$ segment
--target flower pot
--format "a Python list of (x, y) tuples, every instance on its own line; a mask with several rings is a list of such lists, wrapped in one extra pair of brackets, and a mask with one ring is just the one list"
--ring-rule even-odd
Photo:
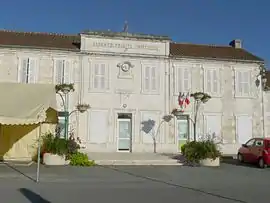
[(201, 160), (200, 161), (200, 165), (203, 166), (216, 167), (220, 166), (220, 158), (218, 157), (215, 159), (208, 158)]
[(44, 153), (43, 158), (43, 163), (46, 165), (66, 165), (67, 163), (65, 159), (65, 155), (61, 156), (56, 154), (46, 153)]

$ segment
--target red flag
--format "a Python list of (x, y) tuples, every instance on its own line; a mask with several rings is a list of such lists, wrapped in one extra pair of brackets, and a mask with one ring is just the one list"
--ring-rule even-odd
[(188, 106), (190, 104), (189, 93), (188, 93), (185, 99), (185, 102)]
[(180, 107), (182, 107), (184, 103), (184, 100), (182, 95), (181, 94), (180, 92), (178, 98), (178, 103)]

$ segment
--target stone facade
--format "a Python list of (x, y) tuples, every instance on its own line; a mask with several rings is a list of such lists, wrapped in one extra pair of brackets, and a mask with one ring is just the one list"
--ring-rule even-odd
[[(106, 36), (93, 33), (85, 33), (80, 35), (81, 41), (81, 50), (58, 50), (39, 48), (10, 48), (4, 47), (0, 49), (0, 61), (1, 69), (0, 82), (20, 82), (20, 67), (24, 58), (28, 58), (33, 61), (35, 69), (32, 73), (34, 78), (32, 82), (41, 83), (56, 83), (56, 60), (68, 61), (69, 67), (67, 82), (75, 84), (75, 91), (69, 95), (69, 112), (73, 111), (77, 103), (87, 103), (92, 107), (85, 113), (81, 114), (74, 112), (70, 119), (70, 130), (80, 137), (86, 147), (86, 151), (107, 152), (123, 151), (142, 152), (150, 152), (154, 151), (153, 142), (153, 136), (155, 139), (157, 152), (175, 152), (179, 150), (178, 134), (179, 126), (176, 118), (167, 123), (162, 121), (163, 116), (168, 115), (174, 108), (178, 107), (178, 98), (179, 92), (191, 93), (200, 91), (209, 93), (212, 97), (208, 102), (200, 106), (197, 128), (198, 137), (202, 135), (215, 133), (220, 139), (222, 150), (226, 153), (235, 153), (240, 143), (251, 136), (256, 137), (266, 135), (270, 124), (263, 125), (267, 110), (263, 105), (263, 99), (270, 101), (268, 97), (255, 85), (255, 81), (260, 71), (260, 64), (254, 61), (244, 61), (217, 59), (208, 59), (189, 57), (174, 58), (170, 57), (170, 40), (164, 37), (122, 36)], [(192, 139), (193, 131), (191, 121), (194, 116), (194, 103), (191, 97), (191, 102), (185, 110), (184, 114), (189, 116), (189, 135)], [(123, 138), (120, 143), (120, 124), (124, 130), (129, 130), (131, 137), (127, 139)], [(58, 98), (59, 111), (63, 110), (62, 100)], [(245, 134), (249, 134), (245, 137), (239, 138)], [(244, 128), (245, 123), (249, 128)], [(120, 145), (125, 145), (122, 150)]]

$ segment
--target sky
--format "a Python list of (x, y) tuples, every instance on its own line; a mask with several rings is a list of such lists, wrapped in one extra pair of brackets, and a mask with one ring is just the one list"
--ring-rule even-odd
[(243, 43), (243, 47), (254, 54), (261, 57), (266, 60), (269, 68), (270, 64), (270, 54), (269, 50), (270, 44), (269, 36), (270, 30), (269, 22), (270, 18), (270, 0), (160, 0), (54, 0), (9, 0), (1, 2), (0, 23), (0, 29), (5, 29), (19, 31), (44, 32), (75, 34), (85, 30), (101, 30), (122, 31), (125, 21), (128, 21), (128, 32), (162, 35), (167, 35), (177, 42), (205, 44), (209, 44), (228, 45), (231, 40), (236, 39), (241, 39)]

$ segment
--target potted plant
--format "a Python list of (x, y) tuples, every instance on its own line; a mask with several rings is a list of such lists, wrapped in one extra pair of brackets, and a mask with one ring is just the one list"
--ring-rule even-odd
[(76, 107), (80, 113), (84, 113), (86, 111), (90, 108), (90, 105), (88, 104), (78, 104)]
[(184, 111), (181, 109), (174, 108), (171, 113), (173, 115), (177, 117), (177, 116), (181, 116), (182, 115)]
[(47, 133), (43, 138), (42, 147), (43, 163), (46, 165), (65, 165), (67, 164), (66, 160), (66, 156), (68, 152), (67, 141), (67, 140), (60, 138), (56, 136), (51, 133)]
[(181, 151), (185, 158), (188, 163), (195, 163), (199, 164), (203, 166), (219, 166), (220, 164), (220, 159), (221, 153), (219, 150), (217, 144), (213, 142), (215, 141), (209, 140), (205, 140), (207, 141), (192, 141), (185, 144), (181, 147)]
[(74, 84), (67, 84), (63, 83), (65, 84), (59, 84), (55, 86), (55, 89), (57, 93), (59, 92), (66, 93), (76, 90), (74, 88)]

